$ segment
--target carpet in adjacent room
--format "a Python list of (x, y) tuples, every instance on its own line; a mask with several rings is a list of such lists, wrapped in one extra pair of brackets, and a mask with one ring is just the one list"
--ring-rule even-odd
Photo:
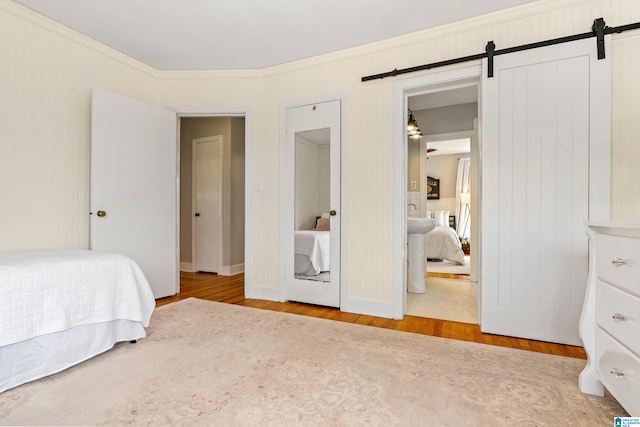
[(451, 279), (432, 277), (426, 277), (426, 292), (422, 294), (407, 293), (407, 309), (406, 314), (422, 317), (477, 324), (478, 322), (477, 303), (477, 284), (469, 280), (459, 279)]

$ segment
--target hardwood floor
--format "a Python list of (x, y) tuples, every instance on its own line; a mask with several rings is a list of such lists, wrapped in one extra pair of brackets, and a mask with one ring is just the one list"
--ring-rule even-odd
[(343, 312), (337, 309), (293, 302), (277, 302), (244, 298), (244, 275), (220, 276), (213, 274), (181, 272), (181, 292), (177, 295), (157, 300), (157, 307), (191, 297), (270, 310), (335, 320), (339, 321), (410, 332), (427, 335), (494, 345), (582, 359), (587, 359), (583, 348), (531, 340), (482, 333), (478, 325), (412, 316), (407, 315), (403, 320), (396, 320)]

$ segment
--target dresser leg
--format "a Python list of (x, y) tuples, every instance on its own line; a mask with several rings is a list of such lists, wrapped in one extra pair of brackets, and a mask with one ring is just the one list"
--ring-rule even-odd
[(579, 377), (578, 384), (580, 391), (584, 393), (600, 396), (604, 396), (604, 389), (603, 385), (599, 379), (594, 365), (591, 360), (588, 360), (587, 365), (581, 373)]

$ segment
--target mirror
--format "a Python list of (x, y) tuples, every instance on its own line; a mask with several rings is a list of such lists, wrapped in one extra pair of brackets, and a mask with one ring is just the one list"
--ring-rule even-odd
[(330, 210), (330, 128), (317, 129), (295, 132), (295, 175), (294, 230), (294, 270), (296, 279), (324, 282), (330, 282), (330, 225), (331, 221)]

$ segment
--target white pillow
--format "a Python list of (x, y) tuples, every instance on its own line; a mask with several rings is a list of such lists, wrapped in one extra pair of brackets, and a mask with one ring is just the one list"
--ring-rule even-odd
[(437, 226), (449, 227), (449, 212), (451, 211), (445, 210), (438, 210), (434, 212), (434, 218), (436, 221)]
[(427, 213), (426, 218), (434, 218), (434, 214), (433, 211), (429, 210), (427, 210)]

